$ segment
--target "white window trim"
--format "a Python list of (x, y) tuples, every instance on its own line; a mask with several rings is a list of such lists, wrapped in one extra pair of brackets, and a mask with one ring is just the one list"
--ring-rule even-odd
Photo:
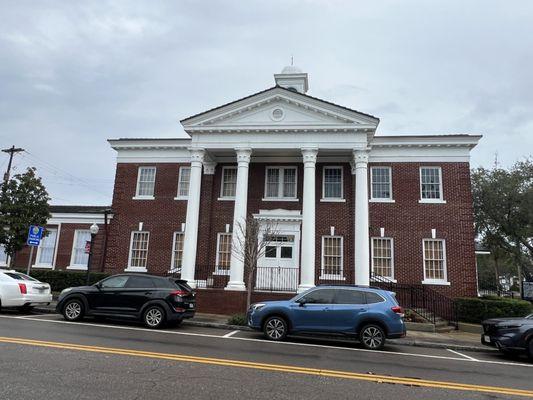
[[(179, 195), (181, 179), (182, 179), (182, 171), (185, 169), (191, 170), (191, 167), (189, 166), (181, 166), (179, 167), (178, 176), (178, 183), (176, 197), (175, 196), (174, 200), (188, 200), (188, 195), (186, 196), (181, 196)], [(190, 191), (190, 174), (189, 176), (189, 193)]]
[(389, 239), (391, 243), (391, 268), (392, 276), (390, 277), (386, 277), (384, 276), (388, 281), (393, 283), (397, 283), (397, 280), (393, 277), (395, 276), (394, 257), (394, 239), (391, 237), (372, 237), (370, 238), (371, 242), (371, 267), (372, 275), (374, 272), (374, 247), (373, 245), (374, 239)]
[[(331, 165), (327, 166), (323, 166), (322, 175), (322, 198), (319, 200), (322, 202), (344, 202), (346, 201), (344, 197), (344, 170), (343, 166), (340, 166)], [(341, 183), (340, 181), (341, 187), (341, 196), (339, 197), (326, 197), (325, 194), (325, 171), (328, 169), (340, 169), (341, 173)]]
[[(337, 235), (323, 235), (321, 241), (321, 266), (320, 275), (319, 279), (324, 280), (329, 280), (327, 279), (336, 280), (345, 280), (344, 273), (344, 240), (343, 236)], [(324, 268), (324, 246), (325, 238), (340, 238), (341, 253), (340, 268), (339, 274), (323, 274)]]
[[(388, 166), (371, 166), (370, 169), (370, 202), (396, 203), (393, 197), (392, 172), (392, 167)], [(373, 172), (372, 174), (373, 169), (379, 169), (377, 168), (385, 169), (385, 168), (389, 170), (389, 189), (390, 197), (384, 198), (378, 198), (373, 196)]]
[(140, 166), (138, 167), (137, 180), (135, 194), (132, 199), (137, 200), (154, 200), (156, 196), (152, 195), (139, 195), (139, 184), (141, 175), (140, 171), (144, 168), (153, 168), (155, 172), (154, 173), (154, 195), (155, 193), (155, 184), (156, 180), (157, 168), (154, 166)]
[[(299, 201), (297, 197), (298, 197), (298, 166), (265, 166), (264, 192), (264, 196), (261, 201)], [(267, 197), (267, 175), (269, 169), (278, 169), (283, 172), (279, 174), (278, 190), (278, 194), (283, 192), (284, 172), (287, 169), (295, 169), (295, 197)]]
[[(148, 231), (136, 230), (131, 232), (130, 239), (130, 243), (128, 251), (128, 261), (127, 268), (123, 271), (128, 272), (147, 272), (147, 267), (132, 267), (131, 264), (132, 247), (133, 243), (134, 234), (137, 233), (148, 233), (148, 237), (147, 256), (148, 257), (149, 246), (150, 242), (150, 232)], [(147, 257), (147, 261), (148, 263), (148, 259)]]
[(69, 264), (70, 265), (66, 267), (66, 269), (73, 270), (87, 270), (87, 265), (81, 266), (83, 265), (78, 265), (73, 263), (74, 259), (74, 250), (77, 239), (78, 233), (81, 231), (90, 232), (90, 230), (88, 229), (76, 229), (74, 233), (73, 241), (71, 251), (71, 256)]
[(223, 195), (224, 181), (224, 171), (227, 170), (231, 169), (236, 170), (238, 169), (237, 166), (223, 166), (222, 171), (220, 183), (220, 198), (219, 196), (218, 200), (235, 200), (235, 196), (225, 196)]
[[(447, 272), (447, 260), (446, 247), (446, 243), (445, 239), (433, 238), (422, 238), (423, 264), (423, 270), (424, 280), (420, 283), (430, 285), (438, 285), (449, 286), (450, 282), (448, 281)], [(443, 245), (443, 259), (444, 279), (427, 279), (426, 277), (425, 260), (426, 262), (425, 255), (425, 241), (427, 240), (437, 241), (442, 241)]]
[[(424, 165), (419, 167), (419, 192), (420, 198), (418, 202), (424, 204), (445, 204), (446, 202), (443, 197), (444, 188), (443, 185), (443, 181), (442, 168), (439, 166)], [(422, 199), (422, 169), (425, 168), (438, 169), (439, 173), (439, 180), (440, 188), (439, 193), (440, 197), (433, 199)]]
[(39, 258), (40, 258), (42, 239), (41, 240), (39, 245), (37, 248), (37, 250), (35, 258), (35, 262), (32, 266), (32, 268), (49, 269), (55, 269), (56, 254), (57, 254), (59, 239), (59, 231), (60, 233), (59, 227), (57, 228), (48, 228), (50, 229), (45, 228), (45, 230), (55, 230), (56, 232), (56, 238), (54, 246), (54, 251), (51, 264), (42, 264), (38, 263)]
[[(171, 273), (180, 272), (182, 268), (178, 269), (179, 268), (174, 268), (175, 254), (175, 250), (176, 238), (177, 234), (181, 234), (185, 235), (183, 231), (175, 231), (174, 233), (173, 231), (172, 250), (171, 263), (170, 268), (168, 272)], [(183, 249), (182, 251), (182, 262), (183, 260)]]
[(219, 269), (219, 251), (220, 239), (221, 235), (231, 235), (232, 240), (233, 240), (233, 236), (231, 232), (219, 232), (218, 234), (217, 232), (216, 253), (216, 258), (215, 267), (216, 267), (214, 272), (213, 275), (230, 275), (230, 271), (231, 270)]

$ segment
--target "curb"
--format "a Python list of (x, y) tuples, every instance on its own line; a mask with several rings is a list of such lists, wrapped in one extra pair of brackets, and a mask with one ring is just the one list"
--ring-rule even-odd
[[(485, 352), (493, 352), (498, 351), (495, 349), (465, 344), (442, 343), (436, 342), (422, 341), (414, 339), (393, 339), (390, 343), (394, 345), (419, 347), (426, 348), (448, 349), (460, 351)], [(192, 326), (231, 330), (252, 331), (252, 329), (246, 326), (231, 325), (222, 323), (188, 320), (184, 320), (182, 324)], [(40, 313), (50, 314), (55, 313), (55, 309), (51, 308), (39, 308), (37, 307), (33, 310)]]

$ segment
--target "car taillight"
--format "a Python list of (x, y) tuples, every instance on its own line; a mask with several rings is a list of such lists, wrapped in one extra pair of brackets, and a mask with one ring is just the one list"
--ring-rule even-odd
[(27, 289), (26, 284), (22, 283), (18, 283), (21, 295), (22, 294), (27, 294)]
[(175, 290), (177, 291), (173, 291), (169, 294), (172, 296), (174, 296), (179, 300), (178, 298), (189, 295), (189, 292), (181, 290)]
[(391, 309), (394, 313), (399, 314), (400, 317), (404, 317), (404, 311), (402, 307), (398, 306), (393, 306)]

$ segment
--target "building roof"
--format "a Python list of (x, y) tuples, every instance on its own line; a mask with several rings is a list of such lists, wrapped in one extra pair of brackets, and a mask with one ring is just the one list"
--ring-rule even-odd
[(67, 205), (50, 205), (50, 213), (81, 213), (81, 214), (85, 213), (90, 214), (101, 213), (103, 214), (106, 210), (111, 212), (111, 206), (95, 206)]
[(281, 90), (307, 98), (319, 101), (329, 105), (335, 106), (348, 111), (357, 113), (376, 120), (379, 121), (379, 118), (369, 114), (353, 109), (330, 102), (325, 100), (295, 91), (290, 90), (286, 88), (277, 85), (261, 91), (260, 91), (236, 100), (227, 103), (207, 110), (197, 114), (188, 117), (179, 121), (182, 123), (197, 117), (211, 112), (234, 104), (239, 102), (253, 97), (267, 92), (276, 89), (281, 89)]

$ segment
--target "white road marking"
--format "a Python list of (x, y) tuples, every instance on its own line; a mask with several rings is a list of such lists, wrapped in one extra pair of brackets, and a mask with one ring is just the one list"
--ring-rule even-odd
[(235, 330), (235, 331), (230, 332), (222, 336), (225, 338), (228, 338), (233, 336), (235, 334), (239, 332), (239, 330)]
[(450, 352), (463, 357), (472, 361), (479, 361), (479, 360), (473, 357), (466, 355), (454, 350), (450, 349), (445, 349), (448, 350)]
[[(262, 339), (235, 337), (226, 337), (219, 335), (161, 330), (154, 330), (146, 328), (106, 325), (102, 324), (78, 322), (73, 322), (58, 320), (47, 320), (30, 318), (18, 319), (24, 321), (35, 321), (47, 323), (52, 323), (67, 324), (79, 326), (89, 326), (103, 328), (125, 330), (130, 330), (148, 332), (154, 334), (166, 334), (212, 338), (230, 340), (237, 340), (255, 342), (259, 342), (266, 345), (275, 345), (298, 346), (317, 348), (333, 349), (338, 350), (358, 352), (366, 352), (376, 354), (380, 353), (390, 355), (415, 357), (467, 362), (474, 362), (478, 363), (515, 366), (520, 366), (533, 368), (533, 364), (518, 363), (498, 361), (460, 358), (454, 357), (431, 355), (412, 353), (404, 353), (379, 350), (373, 350), (327, 345), (322, 345), (305, 343), (287, 342), (279, 342), (269, 341)], [(0, 314), (0, 318), (13, 319), (17, 319), (17, 317), (8, 316)]]
[(54, 314), (42, 314), (38, 315), (26, 315), (14, 317), (14, 318), (21, 319), (29, 319), (33, 318), (48, 317), (54, 316)]

